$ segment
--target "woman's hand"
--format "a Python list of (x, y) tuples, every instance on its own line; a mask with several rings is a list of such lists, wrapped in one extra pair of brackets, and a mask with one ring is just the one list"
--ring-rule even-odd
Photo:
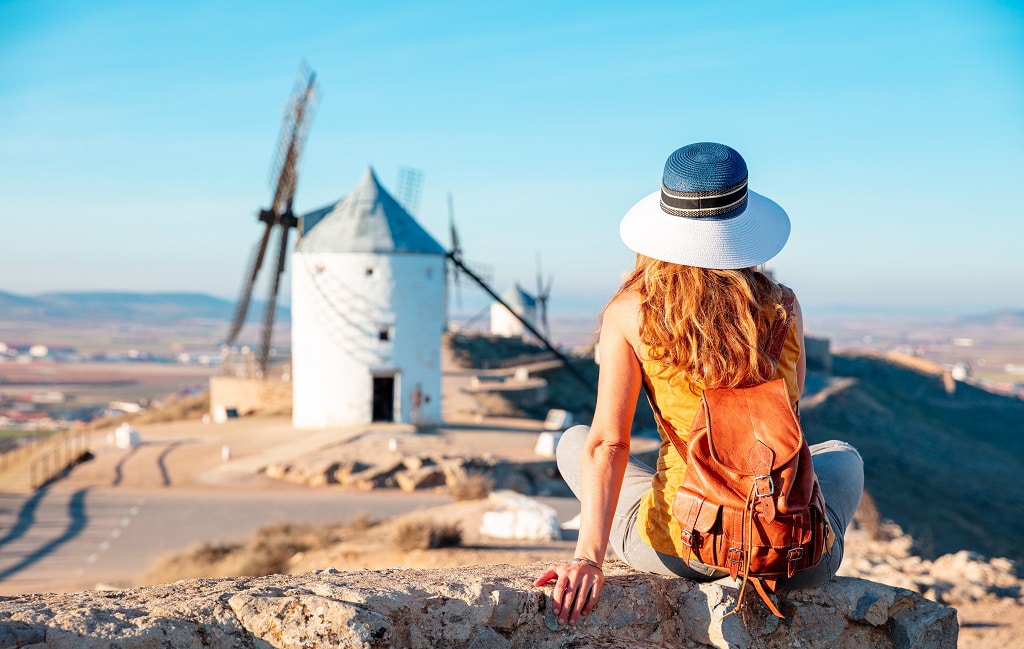
[(603, 572), (596, 563), (580, 560), (551, 565), (533, 584), (538, 587), (556, 581), (552, 596), (552, 607), (560, 625), (568, 624), (574, 626), (580, 617), (588, 615), (596, 607), (599, 594), (605, 580)]

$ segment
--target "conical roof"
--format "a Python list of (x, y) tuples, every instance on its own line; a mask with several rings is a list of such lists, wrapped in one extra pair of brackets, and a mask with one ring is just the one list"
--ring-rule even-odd
[(372, 168), (368, 168), (359, 183), (350, 194), (333, 204), (303, 215), (303, 234), (296, 250), (303, 252), (353, 252), (447, 254), (444, 249), (380, 184)]
[(536, 307), (537, 303), (535, 298), (525, 291), (519, 283), (515, 283), (513, 287), (511, 287), (502, 294), (502, 300), (507, 304), (514, 309), (532, 308)]

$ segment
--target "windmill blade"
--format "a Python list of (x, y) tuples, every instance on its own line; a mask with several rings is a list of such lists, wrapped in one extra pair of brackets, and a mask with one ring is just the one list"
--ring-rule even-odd
[(422, 170), (410, 167), (400, 167), (396, 188), (396, 196), (404, 208), (410, 215), (415, 216), (418, 206), (422, 190), (422, 186), (424, 174)]
[(281, 277), (284, 272), (290, 228), (286, 225), (282, 224), (280, 228), (280, 243), (275, 274), (272, 281), (265, 312), (261, 340), (259, 363), (261, 373), (265, 375), (268, 366), (270, 347), (272, 340), (277, 300)]
[(243, 278), (243, 284), (235, 310), (231, 326), (225, 340), (225, 345), (229, 346), (235, 343), (241, 330), (244, 325), (256, 278), (261, 267), (271, 232), (272, 226), (268, 223), (261, 238), (257, 243), (250, 256), (249, 271)]
[(276, 180), (275, 190), (270, 210), (278, 217), (290, 211), (296, 188), (298, 162), (304, 149), (307, 134), (315, 108), (317, 92), (315, 73), (306, 68), (300, 71), (299, 82), (283, 121), (272, 178)]
[[(451, 244), (451, 255), (461, 259), (461, 249), (455, 224), (454, 214), (453, 197), (450, 191), (447, 196), (449, 219), (449, 225)], [(452, 263), (452, 273), (453, 287), (455, 288), (457, 309), (462, 309), (462, 299), (460, 275), (458, 265)]]
[(539, 298), (540, 313), (539, 314), (542, 328), (544, 329), (545, 335), (550, 336), (550, 328), (548, 323), (547, 302), (547, 297), (546, 294), (543, 298)]
[(546, 287), (543, 280), (543, 275), (540, 252), (538, 252), (536, 258), (536, 266), (537, 268), (536, 281), (537, 290), (536, 295), (539, 306), (539, 318), (546, 335), (550, 336), (550, 330), (548, 322), (547, 305), (553, 283), (553, 276), (549, 276)]
[(539, 252), (536, 255), (536, 294), (539, 300), (544, 295), (543, 288), (543, 278), (541, 256)]
[(448, 203), (449, 223), (452, 253), (461, 258), (461, 246), (459, 241), (455, 224), (453, 197), (450, 191), (447, 196)]

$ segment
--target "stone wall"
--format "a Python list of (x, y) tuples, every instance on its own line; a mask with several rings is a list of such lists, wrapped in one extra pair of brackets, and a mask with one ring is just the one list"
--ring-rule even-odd
[(264, 379), (221, 376), (210, 377), (210, 412), (213, 416), (219, 408), (234, 409), (242, 416), (255, 413), (276, 414), (290, 411), (292, 406), (292, 387), (290, 382), (277, 379)]
[(736, 589), (730, 585), (706, 584), (632, 573), (621, 564), (609, 562), (607, 583), (597, 610), (576, 627), (558, 627), (546, 597), (550, 589), (530, 585), (544, 565), (484, 566), (445, 569), (339, 572), (331, 569), (298, 575), (190, 581), (138, 589), (0, 598), (0, 647), (134, 648), (151, 647), (298, 648), (323, 647), (482, 648), (629, 647), (636, 649), (663, 647), (806, 648), (852, 649), (864, 647), (913, 649), (956, 647), (958, 631), (956, 611), (904, 590), (859, 579), (841, 578), (829, 584), (779, 598), (785, 621), (771, 616), (755, 595), (745, 599), (746, 626), (739, 615), (724, 616), (735, 601)]

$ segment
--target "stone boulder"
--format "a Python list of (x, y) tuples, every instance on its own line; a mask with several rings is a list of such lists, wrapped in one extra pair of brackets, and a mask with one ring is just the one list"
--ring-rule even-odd
[(298, 575), (189, 581), (118, 591), (96, 591), (59, 595), (28, 595), (0, 598), (0, 645), (62, 648), (235, 647), (463, 648), (650, 647), (810, 648), (849, 649), (868, 647), (911, 649), (956, 647), (958, 631), (955, 611), (906, 590), (848, 577), (779, 598), (785, 621), (771, 616), (755, 595), (746, 597), (746, 626), (739, 615), (725, 616), (735, 602), (736, 588), (724, 583), (698, 584), (685, 580), (633, 573), (622, 564), (608, 562), (607, 583), (597, 610), (575, 627), (558, 627), (546, 596), (550, 589), (531, 586), (545, 565), (496, 565), (442, 569), (339, 572), (331, 569)]

